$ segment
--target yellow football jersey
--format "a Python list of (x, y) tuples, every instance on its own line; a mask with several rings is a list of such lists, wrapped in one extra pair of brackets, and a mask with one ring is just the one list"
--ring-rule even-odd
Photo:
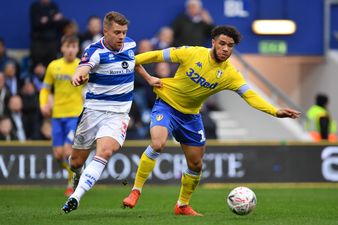
[(83, 85), (75, 87), (71, 84), (71, 80), (74, 73), (80, 61), (79, 59), (76, 59), (72, 62), (66, 62), (64, 58), (59, 58), (61, 59), (54, 60), (48, 65), (44, 79), (43, 83), (44, 83), (40, 93), (40, 106), (46, 105), (48, 101), (48, 96), (52, 87), (54, 88), (53, 97), (53, 104), (52, 117), (55, 118), (71, 117), (75, 117), (79, 116), (82, 110), (83, 106), (83, 100), (82, 93)]
[(183, 113), (188, 114), (198, 114), (205, 100), (210, 96), (222, 90), (232, 90), (237, 92), (252, 106), (275, 116), (276, 110), (273, 106), (266, 102), (255, 93), (247, 87), (246, 82), (243, 77), (227, 59), (227, 61), (218, 63), (211, 56), (210, 49), (202, 47), (182, 47), (180, 48), (172, 48), (144, 53), (136, 56), (136, 64), (144, 64), (154, 62), (168, 62), (179, 63), (180, 65), (174, 77), (161, 79), (163, 84), (163, 88), (155, 88), (154, 91), (158, 96), (174, 108)]

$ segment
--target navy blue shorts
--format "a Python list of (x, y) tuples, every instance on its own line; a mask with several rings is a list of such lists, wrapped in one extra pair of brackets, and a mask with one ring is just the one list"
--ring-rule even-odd
[(180, 112), (169, 105), (161, 99), (157, 99), (153, 107), (151, 117), (151, 121), (150, 128), (157, 126), (162, 126), (167, 128), (169, 133), (174, 136), (176, 140), (182, 144), (185, 144), (191, 146), (204, 146), (206, 141), (203, 122), (200, 114), (185, 114)]
[(68, 118), (52, 118), (51, 123), (52, 121), (52, 143), (53, 147), (57, 147), (62, 146), (66, 143), (69, 144), (73, 144), (74, 136), (77, 124), (78, 118), (79, 117), (70, 117)]

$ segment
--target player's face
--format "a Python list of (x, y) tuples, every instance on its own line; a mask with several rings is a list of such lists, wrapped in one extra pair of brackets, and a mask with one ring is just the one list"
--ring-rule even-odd
[(63, 56), (66, 60), (66, 61), (70, 62), (74, 60), (75, 59), (77, 54), (79, 50), (79, 44), (78, 42), (74, 42), (70, 43), (68, 42), (66, 42), (62, 44), (61, 50), (63, 54)]
[(105, 27), (104, 30), (104, 36), (105, 38), (104, 43), (106, 46), (107, 47), (112, 50), (120, 50), (123, 46), (126, 35), (128, 28), (128, 26), (126, 25), (120, 25), (114, 22), (113, 21), (110, 27)]
[(234, 40), (232, 38), (222, 34), (216, 38), (212, 40), (213, 55), (215, 60), (218, 62), (222, 62), (227, 60), (231, 55), (233, 51), (235, 44)]

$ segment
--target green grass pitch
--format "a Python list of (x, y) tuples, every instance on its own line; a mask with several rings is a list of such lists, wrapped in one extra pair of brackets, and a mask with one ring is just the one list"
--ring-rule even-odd
[(191, 201), (191, 205), (198, 211), (204, 214), (204, 217), (186, 217), (173, 215), (173, 208), (178, 196), (179, 186), (146, 186), (136, 208), (132, 209), (123, 209), (120, 202), (129, 192), (130, 186), (109, 186), (97, 185), (83, 197), (79, 209), (68, 214), (61, 213), (61, 208), (66, 199), (63, 195), (64, 188), (58, 187), (0, 187), (0, 225), (83, 225), (138, 224), (151, 225), (192, 224), (196, 225), (200, 224), (259, 225), (338, 225), (338, 190), (337, 185), (331, 186), (288, 186), (290, 187), (275, 185), (251, 186), (247, 184), (246, 186), (251, 187), (257, 195), (258, 203), (253, 213), (246, 216), (239, 216), (232, 213), (227, 207), (225, 199), (230, 190), (237, 185), (219, 186), (199, 186)]

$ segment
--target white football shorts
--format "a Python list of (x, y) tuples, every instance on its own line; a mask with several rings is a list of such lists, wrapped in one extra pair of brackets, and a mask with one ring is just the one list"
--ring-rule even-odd
[(83, 112), (76, 130), (73, 146), (73, 148), (78, 149), (88, 149), (92, 148), (95, 143), (96, 145), (96, 139), (103, 137), (111, 137), (117, 141), (120, 145), (122, 147), (126, 137), (126, 133), (130, 117), (127, 113), (118, 113), (106, 111), (101, 111), (85, 108)]

